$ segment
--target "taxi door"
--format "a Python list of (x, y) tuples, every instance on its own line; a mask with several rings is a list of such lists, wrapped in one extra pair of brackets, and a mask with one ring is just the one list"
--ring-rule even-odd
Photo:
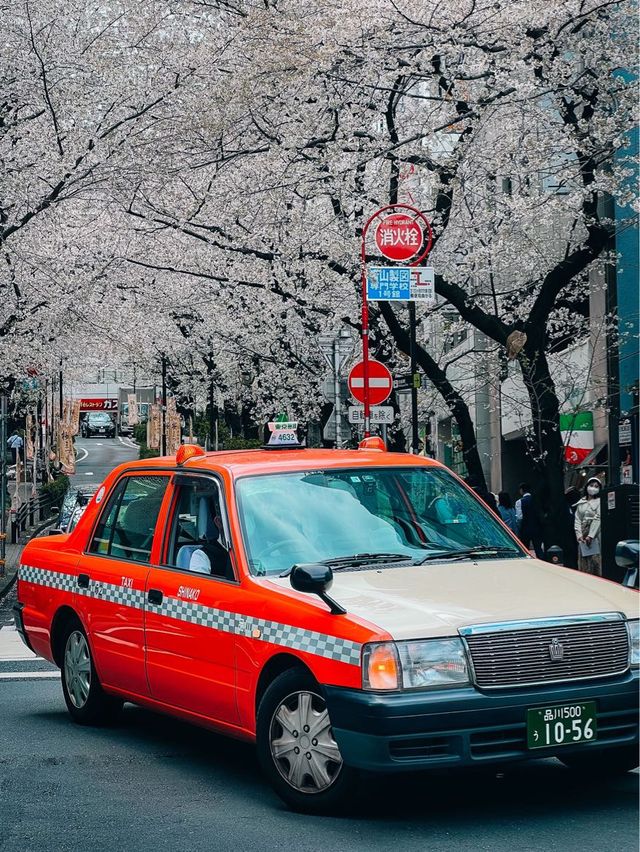
[(99, 676), (104, 685), (114, 687), (136, 695), (147, 696), (149, 692), (146, 676), (144, 650), (144, 606), (146, 582), (153, 551), (159, 549), (161, 536), (154, 538), (155, 529), (170, 478), (167, 473), (125, 474), (112, 490), (95, 527), (87, 550), (81, 558), (78, 569), (77, 590), (78, 608), (87, 630)]
[(238, 722), (235, 688), (233, 613), (240, 590), (227, 552), (228, 526), (219, 483), (213, 476), (190, 474), (184, 471), (173, 478), (170, 518), (159, 566), (152, 566), (147, 579), (145, 607), (146, 665), (151, 696), (163, 703), (229, 724)]

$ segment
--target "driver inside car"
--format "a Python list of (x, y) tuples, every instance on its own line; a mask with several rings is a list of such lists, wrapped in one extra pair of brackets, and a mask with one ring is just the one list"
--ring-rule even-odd
[(180, 546), (177, 556), (177, 567), (186, 568), (195, 573), (208, 574), (229, 579), (234, 579), (233, 571), (228, 551), (220, 541), (222, 534), (222, 521), (219, 510), (212, 497), (200, 496), (198, 500), (197, 519), (197, 544)]

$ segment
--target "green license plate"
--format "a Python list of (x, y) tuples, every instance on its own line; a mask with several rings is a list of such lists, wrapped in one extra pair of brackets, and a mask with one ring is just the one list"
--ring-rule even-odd
[(596, 702), (584, 702), (579, 703), (541, 707), (527, 710), (527, 743), (529, 749), (545, 748), (594, 741), (597, 737)]

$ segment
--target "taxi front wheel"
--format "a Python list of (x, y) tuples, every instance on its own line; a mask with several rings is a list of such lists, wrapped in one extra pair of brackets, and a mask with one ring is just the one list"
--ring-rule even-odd
[(281, 798), (293, 809), (308, 813), (326, 813), (341, 810), (353, 799), (357, 771), (344, 765), (338, 746), (333, 736), (329, 715), (319, 686), (310, 675), (298, 668), (281, 673), (268, 687), (259, 705), (257, 720), (257, 747), (259, 760), (264, 773)]
[(100, 683), (94, 666), (88, 641), (85, 632), (78, 621), (69, 625), (64, 640), (62, 660), (62, 687), (67, 708), (74, 721), (80, 724), (104, 724), (110, 722), (119, 714), (123, 701), (104, 692)]

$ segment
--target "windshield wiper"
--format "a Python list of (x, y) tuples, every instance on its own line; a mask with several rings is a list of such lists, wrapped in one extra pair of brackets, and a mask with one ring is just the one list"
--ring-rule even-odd
[(519, 550), (510, 547), (481, 545), (475, 547), (463, 549), (441, 551), (438, 553), (428, 555), (421, 559), (417, 564), (423, 564), (430, 561), (445, 561), (460, 560), (471, 557), (478, 556), (516, 554), (521, 555)]
[[(411, 562), (415, 564), (415, 559), (411, 555), (405, 554), (379, 552), (381, 553), (359, 553), (347, 556), (316, 560), (316, 564), (326, 565), (334, 569), (339, 570), (340, 568), (353, 567), (369, 564), (403, 561)], [(283, 577), (289, 576), (292, 570), (293, 565), (278, 576)]]
[(381, 553), (359, 553), (347, 556), (331, 558), (324, 560), (319, 560), (320, 564), (327, 565), (331, 567), (347, 567), (356, 566), (369, 563), (384, 562), (407, 561), (413, 561), (413, 557), (407, 554), (391, 553), (379, 552)]

